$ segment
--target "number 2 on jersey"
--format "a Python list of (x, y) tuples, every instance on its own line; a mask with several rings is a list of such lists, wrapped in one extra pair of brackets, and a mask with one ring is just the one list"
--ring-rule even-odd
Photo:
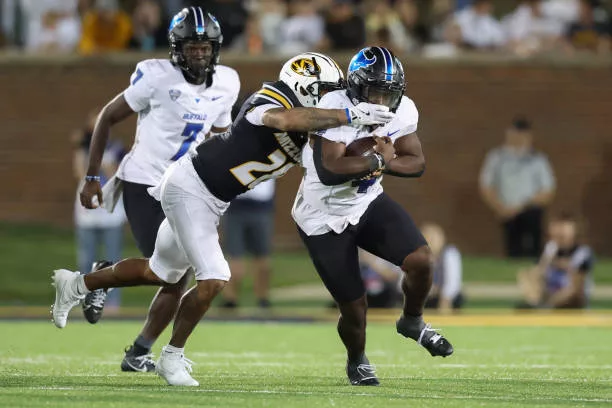
[(183, 141), (178, 151), (171, 159), (172, 161), (176, 161), (185, 154), (188, 150), (190, 146), (196, 139), (198, 133), (202, 131), (204, 124), (200, 123), (187, 123), (182, 133), (182, 136), (188, 138)]
[[(261, 182), (268, 179), (282, 176), (285, 173), (294, 165), (291, 161), (287, 163), (287, 157), (279, 148), (266, 157), (270, 160), (270, 163), (264, 163), (256, 161), (250, 161), (230, 169), (235, 178), (242, 184), (251, 189)], [(255, 176), (252, 172), (265, 173), (260, 176)]]

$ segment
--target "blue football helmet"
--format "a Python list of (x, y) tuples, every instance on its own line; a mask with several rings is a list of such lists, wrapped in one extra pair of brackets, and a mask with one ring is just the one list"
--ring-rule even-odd
[(359, 51), (350, 62), (347, 75), (347, 93), (352, 102), (356, 104), (363, 102), (375, 103), (388, 106), (391, 111), (395, 112), (400, 103), (406, 87), (404, 77), (404, 73), (402, 65), (398, 58), (387, 48), (379, 47), (368, 47)]
[[(168, 38), (170, 46), (170, 57), (173, 63), (182, 69), (186, 76), (197, 82), (205, 80), (210, 81), (215, 66), (219, 60), (219, 53), (223, 38), (220, 26), (218, 22), (214, 16), (199, 7), (189, 7), (183, 9), (173, 17), (168, 30)], [(202, 43), (207, 42), (211, 45), (210, 53), (203, 59), (197, 58), (189, 53), (187, 45)]]

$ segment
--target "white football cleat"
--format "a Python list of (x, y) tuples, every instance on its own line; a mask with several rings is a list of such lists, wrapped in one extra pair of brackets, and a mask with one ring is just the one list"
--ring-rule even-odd
[(78, 305), (85, 295), (79, 296), (76, 291), (76, 284), (75, 280), (81, 274), (64, 269), (54, 270), (53, 283), (56, 289), (56, 293), (55, 302), (51, 309), (52, 319), (56, 327), (63, 328), (66, 326), (68, 314), (72, 308)]
[(185, 358), (183, 354), (173, 353), (166, 352), (165, 347), (163, 347), (160, 357), (155, 367), (156, 373), (166, 381), (170, 386), (199, 386), (199, 382), (191, 377), (192, 367), (193, 362)]

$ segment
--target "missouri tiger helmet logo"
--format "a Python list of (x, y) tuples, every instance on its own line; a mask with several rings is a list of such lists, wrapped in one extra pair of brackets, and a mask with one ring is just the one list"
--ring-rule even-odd
[(298, 74), (309, 77), (316, 77), (319, 72), (318, 66), (310, 59), (303, 58), (295, 61), (291, 64), (291, 69)]

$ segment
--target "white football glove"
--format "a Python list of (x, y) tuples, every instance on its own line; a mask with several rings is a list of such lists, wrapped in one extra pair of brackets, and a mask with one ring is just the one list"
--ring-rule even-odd
[(366, 125), (383, 125), (391, 121), (395, 116), (395, 114), (389, 110), (387, 106), (363, 102), (351, 108), (346, 108), (347, 116), (349, 119), (349, 126), (358, 127)]

